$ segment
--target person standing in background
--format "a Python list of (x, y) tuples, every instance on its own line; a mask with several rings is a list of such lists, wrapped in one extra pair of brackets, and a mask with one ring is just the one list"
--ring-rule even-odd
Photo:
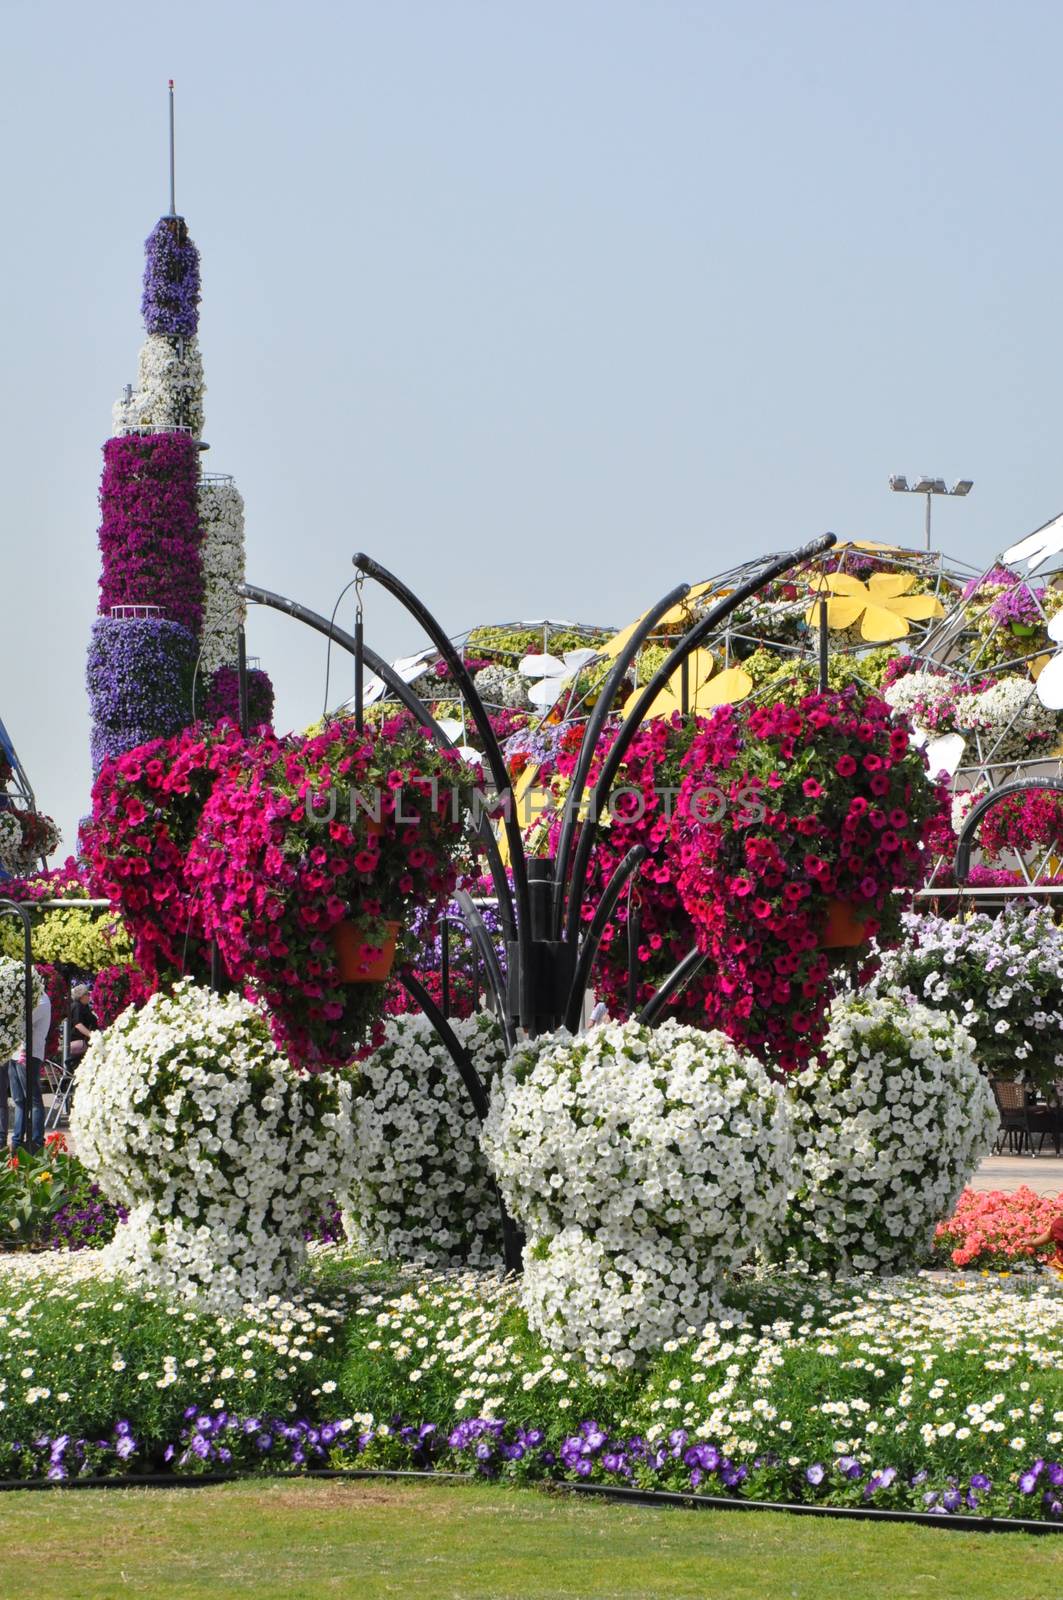
[[(40, 1080), (40, 1073), (51, 1023), (51, 1002), (46, 991), (32, 1013), (32, 1055), (29, 1063), (25, 1063), (25, 1047), (19, 1057), (10, 1063), (8, 1073), (12, 1101), (15, 1108), (12, 1141), (15, 1152), (24, 1142), (30, 1151), (39, 1151), (44, 1145), (44, 1108)], [(27, 1097), (30, 1105), (30, 1130), (28, 1140), (26, 1136), (26, 1111)]]
[(89, 986), (83, 982), (74, 985), (71, 991), (70, 1030), (70, 1039), (68, 1057), (68, 1065), (74, 1068), (83, 1055), (92, 1033), (98, 1030), (98, 1022), (89, 1002)]

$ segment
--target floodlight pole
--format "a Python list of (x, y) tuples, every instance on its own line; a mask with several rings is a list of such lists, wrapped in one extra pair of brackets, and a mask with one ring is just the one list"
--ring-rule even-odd
[(973, 485), (973, 480), (959, 479), (950, 490), (943, 479), (933, 479), (926, 475), (919, 476), (914, 483), (909, 484), (906, 475), (893, 475), (889, 481), (889, 487), (893, 492), (924, 494), (926, 501), (924, 525), (925, 547), (929, 553), (931, 546), (931, 504), (933, 495), (942, 495), (948, 497), (966, 497)]

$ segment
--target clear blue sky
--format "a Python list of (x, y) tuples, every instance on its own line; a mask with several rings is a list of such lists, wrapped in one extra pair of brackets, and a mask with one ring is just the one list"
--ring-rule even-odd
[[(362, 546), (411, 579), (450, 627), (541, 614), (622, 624), (672, 584), (823, 532), (919, 543), (922, 502), (887, 492), (891, 471), (974, 477), (969, 500), (937, 504), (937, 544), (975, 563), (1062, 510), (1059, 285), (1063, 264), (1059, 193), (1063, 8), (1051, 3), (754, 3), (606, 0), (381, 3), (243, 0), (137, 9), (0, 0), (4, 203), (2, 397), (3, 614), (0, 709), (46, 809), (72, 834), (90, 781), (83, 656), (96, 598), (99, 452), (119, 388), (135, 375), (142, 240), (167, 205), (165, 82), (178, 81), (178, 203), (203, 254), (208, 467), (234, 473), (248, 504), (248, 576), (327, 612)], [(321, 711), (325, 645), (290, 621), (255, 612), (249, 643), (275, 677), (280, 725), (299, 726)], [(369, 596), (369, 638), (389, 655), (421, 642), (385, 601)]]

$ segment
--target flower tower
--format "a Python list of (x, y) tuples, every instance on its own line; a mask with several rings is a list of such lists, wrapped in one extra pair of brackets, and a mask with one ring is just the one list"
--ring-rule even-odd
[[(154, 738), (170, 736), (198, 719), (236, 718), (238, 709), (237, 640), (245, 609), (234, 590), (244, 573), (244, 511), (242, 498), (230, 477), (201, 472), (204, 380), (197, 335), (200, 292), (199, 256), (183, 218), (172, 211), (161, 218), (147, 239), (142, 305), (146, 337), (140, 352), (136, 387), (129, 386), (113, 410), (114, 433), (104, 446), (99, 539), (101, 554), (99, 614), (92, 628), (87, 675), (92, 723), (92, 760), (95, 775), (105, 759)], [(251, 723), (270, 720), (273, 691), (265, 672), (250, 673)]]

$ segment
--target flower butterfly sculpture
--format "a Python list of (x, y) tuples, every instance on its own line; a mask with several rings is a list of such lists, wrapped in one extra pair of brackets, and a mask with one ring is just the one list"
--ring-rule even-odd
[[(912, 621), (924, 621), (944, 615), (942, 603), (934, 595), (912, 592), (917, 580), (915, 574), (875, 572), (864, 582), (847, 572), (834, 572), (818, 576), (812, 583), (813, 594), (827, 596), (827, 625), (830, 630), (849, 630), (859, 622), (861, 639), (870, 643), (880, 643), (907, 637)], [(818, 627), (820, 603), (818, 598), (806, 611), (806, 621), (810, 627)]]

